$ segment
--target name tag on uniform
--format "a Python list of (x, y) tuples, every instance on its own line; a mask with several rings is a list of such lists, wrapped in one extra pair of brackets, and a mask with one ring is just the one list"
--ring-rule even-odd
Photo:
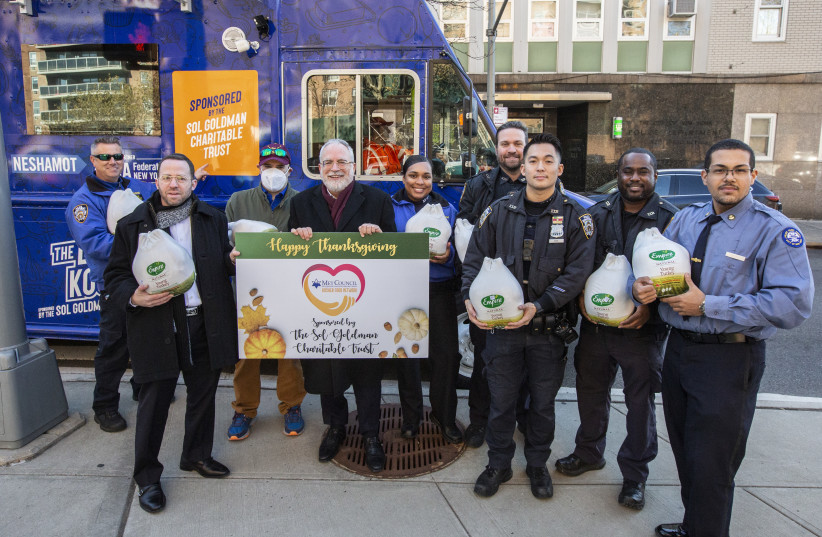
[(747, 257), (730, 252), (726, 252), (725, 256), (739, 261), (745, 261)]

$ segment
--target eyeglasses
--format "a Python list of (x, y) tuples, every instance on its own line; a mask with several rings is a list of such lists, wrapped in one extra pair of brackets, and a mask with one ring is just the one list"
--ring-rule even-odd
[(289, 158), (287, 153), (284, 149), (280, 148), (265, 148), (260, 151), (260, 157), (267, 157), (273, 155), (279, 157), (285, 158)]
[(163, 175), (159, 177), (159, 181), (164, 184), (169, 184), (174, 181), (176, 181), (178, 185), (185, 185), (192, 180), (186, 176), (174, 175)]
[(114, 154), (105, 154), (91, 155), (94, 157), (102, 161), (109, 161), (112, 157), (116, 161), (122, 161), (124, 158), (124, 154), (120, 153)]
[(726, 168), (722, 167), (714, 168), (706, 170), (709, 174), (718, 179), (724, 179), (730, 172), (734, 178), (739, 179), (743, 179), (748, 177), (752, 170), (752, 168), (742, 167), (731, 169)]
[(329, 160), (325, 160), (320, 163), (322, 167), (326, 168), (331, 167), (335, 162), (338, 167), (342, 168), (354, 163), (346, 160), (335, 160), (337, 161)]

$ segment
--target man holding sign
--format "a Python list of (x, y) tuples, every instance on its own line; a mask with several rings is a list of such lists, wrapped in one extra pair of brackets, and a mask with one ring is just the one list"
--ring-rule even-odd
[[(339, 138), (326, 141), (320, 151), (320, 164), (322, 184), (300, 193), (292, 199), (289, 226), (294, 234), (306, 240), (310, 239), (314, 232), (359, 232), (362, 237), (376, 233), (396, 231), (393, 207), (389, 195), (379, 190), (354, 181), (354, 153), (349, 144)], [(348, 419), (348, 404), (343, 392), (353, 384), (358, 413), (359, 429), (364, 438), (367, 465), (374, 473), (384, 469), (385, 455), (378, 437), (381, 389), (382, 363), (368, 359), (323, 359), (302, 361), (307, 392), (320, 394), (323, 420), (330, 427), (319, 448), (319, 461), (328, 462), (337, 454), (346, 435), (345, 429)]]

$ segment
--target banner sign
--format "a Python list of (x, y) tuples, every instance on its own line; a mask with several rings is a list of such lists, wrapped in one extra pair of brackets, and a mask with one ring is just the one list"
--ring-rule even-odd
[(357, 233), (315, 233), (308, 242), (292, 233), (236, 233), (236, 249), (242, 253), (237, 260), (236, 277), (239, 353), (241, 358), (424, 358), (428, 356), (429, 309), (428, 298), (429, 264), (428, 235), (423, 233), (383, 233), (362, 237)]
[(209, 163), (208, 173), (212, 175), (259, 175), (257, 167), (259, 156), (258, 72), (252, 70), (246, 71), (176, 71), (172, 73), (175, 134), (175, 151), (186, 155), (198, 165)]

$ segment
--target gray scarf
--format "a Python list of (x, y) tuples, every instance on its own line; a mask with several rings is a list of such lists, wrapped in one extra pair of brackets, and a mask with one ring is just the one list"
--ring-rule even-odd
[(183, 221), (190, 217), (193, 207), (193, 200), (191, 196), (187, 200), (178, 206), (166, 208), (165, 207), (159, 208), (156, 212), (157, 227), (161, 229), (167, 229), (174, 225)]

